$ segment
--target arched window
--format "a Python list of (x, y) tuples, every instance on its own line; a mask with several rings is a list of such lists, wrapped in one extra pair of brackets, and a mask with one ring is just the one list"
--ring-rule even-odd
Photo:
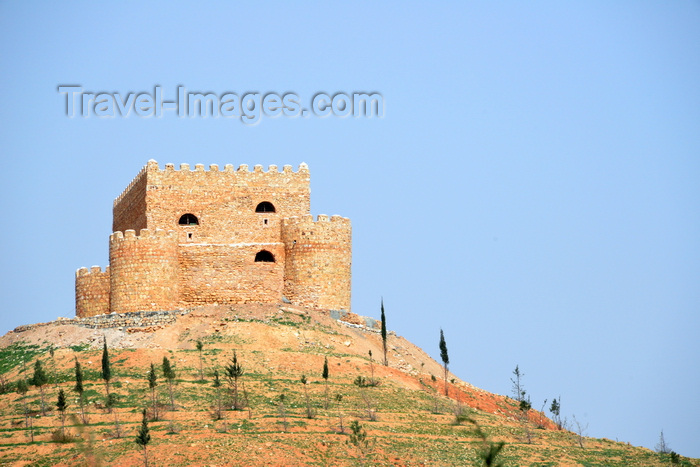
[(183, 215), (182, 215), (179, 220), (179, 225), (199, 225), (199, 223), (198, 219), (195, 215), (188, 213)]
[(276, 212), (274, 205), (269, 202), (265, 201), (258, 204), (255, 210), (256, 213), (268, 213), (272, 212), (272, 213)]
[(256, 254), (255, 258), (255, 262), (273, 262), (274, 264), (275, 260), (274, 255), (270, 252), (266, 250), (261, 250)]

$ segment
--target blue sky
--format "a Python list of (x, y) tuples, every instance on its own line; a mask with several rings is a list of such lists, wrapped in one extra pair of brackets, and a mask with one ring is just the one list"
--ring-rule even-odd
[[(684, 455), (699, 457), (700, 316), (700, 5), (696, 2), (502, 2), (406, 3), (230, 4), (213, 2), (190, 7), (183, 3), (57, 3), (0, 2), (0, 44), (2, 103), (0, 107), (1, 210), (6, 225), (0, 231), (0, 292), (3, 296), (0, 333), (24, 324), (74, 316), (74, 272), (78, 267), (107, 264), (112, 202), (148, 159), (179, 164), (309, 164), (312, 176), (312, 212), (347, 216), (353, 220), (353, 311), (378, 318), (380, 297), (384, 296), (389, 327), (439, 358), (439, 328), (444, 328), (453, 371), (463, 379), (492, 392), (509, 394), (511, 371), (519, 365), (534, 406), (561, 395), (563, 414), (589, 424), (588, 434), (653, 447), (662, 429), (671, 448)], [(58, 86), (69, 83), (97, 92), (150, 92), (159, 84), (170, 99), (180, 84), (192, 91), (297, 93), (305, 105), (315, 93), (381, 92), (385, 103), (384, 118), (264, 118), (255, 126), (228, 118), (178, 118), (172, 113), (160, 117), (68, 118)]]

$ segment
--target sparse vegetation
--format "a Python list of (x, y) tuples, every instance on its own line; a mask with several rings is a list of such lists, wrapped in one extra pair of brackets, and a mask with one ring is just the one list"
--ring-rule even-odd
[[(314, 322), (287, 329), (261, 319), (235, 318), (236, 325), (224, 327), (216, 349), (206, 347), (213, 369), (204, 377), (213, 384), (202, 384), (197, 353), (193, 351), (196, 334), (179, 339), (181, 347), (170, 349), (123, 349), (115, 344), (108, 349), (112, 367), (111, 399), (105, 402), (100, 363), (102, 335), (79, 355), (81, 378), (77, 378), (75, 355), (70, 355), (65, 343), (54, 352), (58, 388), (49, 395), (52, 400), (63, 389), (67, 409), (62, 413), (54, 404), (55, 417), (40, 417), (39, 392), (26, 391), (28, 373), (23, 370), (20, 351), (11, 373), (1, 374), (15, 393), (0, 396), (1, 437), (7, 449), (0, 453), (0, 463), (42, 465), (66, 463), (90, 463), (97, 458), (92, 439), (98, 443), (102, 465), (152, 461), (154, 453), (162, 465), (197, 465), (235, 463), (252, 465), (272, 460), (291, 465), (376, 465), (425, 463), (432, 465), (615, 465), (700, 465), (673, 452), (656, 453), (608, 440), (585, 438), (585, 433), (554, 430), (549, 420), (535, 416), (520, 420), (520, 402), (474, 390), (457, 381), (445, 399), (439, 376), (432, 381), (426, 375), (443, 370), (438, 363), (424, 359), (425, 369), (415, 377), (393, 369), (380, 385), (371, 385), (375, 375), (367, 373), (368, 346), (376, 351), (381, 343), (379, 333), (361, 332), (369, 345), (358, 349), (353, 345), (340, 347), (355, 330)], [(144, 385), (150, 359), (159, 364), (165, 352), (170, 363), (177, 362), (176, 394), (178, 415), (161, 422), (150, 415), (152, 405), (156, 415), (163, 410), (167, 389)], [(255, 413), (226, 412), (229, 392), (222, 388), (222, 368), (230, 364), (233, 346), (245, 341), (246, 372), (238, 384), (241, 405), (255, 408)], [(137, 459), (133, 442), (142, 432), (144, 404), (149, 437), (158, 435), (157, 449), (140, 445)], [(275, 349), (256, 346), (255, 331), (266, 337), (282, 337), (290, 341)], [(80, 425), (78, 381), (82, 383), (85, 415), (90, 417), (91, 426)], [(537, 434), (532, 445), (522, 443), (525, 428)], [(402, 351), (406, 344), (397, 342), (397, 354), (417, 367)], [(72, 433), (80, 443), (60, 443), (62, 430), (69, 441)], [(302, 373), (307, 375), (306, 384), (299, 384)], [(35, 450), (29, 443), (38, 442), (42, 447)], [(320, 378), (308, 377), (314, 370)], [(347, 429), (354, 419), (356, 429)], [(307, 418), (309, 407), (315, 418)], [(128, 435), (120, 439), (120, 431)]]

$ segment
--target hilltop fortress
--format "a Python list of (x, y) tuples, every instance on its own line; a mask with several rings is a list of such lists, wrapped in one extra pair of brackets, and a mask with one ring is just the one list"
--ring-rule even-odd
[(169, 163), (161, 170), (157, 162), (150, 160), (113, 204), (113, 232), (109, 239), (109, 264), (104, 271), (98, 266), (76, 270), (76, 316), (85, 317), (110, 313), (126, 313), (138, 311), (162, 311), (207, 304), (278, 303), (285, 299), (296, 305), (318, 309), (350, 311), (351, 283), (351, 225), (349, 219), (338, 216), (319, 215), (315, 222), (310, 214), (310, 177), (307, 165), (302, 163), (296, 173), (286, 164), (281, 172), (272, 164), (266, 172), (257, 164), (252, 172), (243, 164), (236, 171), (230, 163), (221, 170), (214, 164), (207, 170), (199, 163), (191, 170), (189, 164), (181, 164), (178, 171)]

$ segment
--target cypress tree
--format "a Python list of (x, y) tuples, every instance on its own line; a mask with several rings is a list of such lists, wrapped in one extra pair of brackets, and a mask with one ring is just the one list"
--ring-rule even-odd
[(383, 297), (381, 300), (381, 334), (383, 347), (384, 365), (388, 367), (387, 350), (387, 334), (386, 323), (385, 312), (383, 302)]
[(175, 377), (176, 377), (175, 372), (169, 361), (169, 359), (164, 355), (162, 364), (162, 368), (164, 376), (168, 382), (169, 393), (171, 404), (171, 410), (175, 410), (174, 404), (173, 385)]
[(61, 431), (61, 440), (65, 440), (65, 411), (68, 405), (65, 396), (64, 390), (60, 388), (58, 395), (56, 406), (59, 411), (61, 415), (61, 420), (62, 424)]
[(325, 407), (324, 407), (327, 411), (328, 407), (328, 382), (329, 374), (328, 361), (327, 357), (324, 357), (324, 363), (323, 367), (322, 376), (325, 382)]
[(74, 390), (78, 393), (81, 412), (81, 418), (83, 423), (87, 423), (84, 408), (84, 396), (83, 375), (80, 363), (75, 357), (75, 382)]
[(153, 419), (156, 420), (158, 419), (157, 401), (155, 391), (157, 384), (157, 376), (154, 364), (151, 362), (150, 370), (148, 374), (148, 379), (149, 387), (151, 391), (152, 404), (153, 408)]
[(101, 364), (101, 377), (105, 382), (107, 397), (108, 399), (110, 392), (110, 386), (109, 386), (111, 378), (111, 367), (109, 359), (109, 355), (106, 340), (106, 336), (104, 336), (103, 348)]
[(445, 395), (448, 396), (447, 374), (448, 370), (449, 358), (446, 343), (444, 337), (443, 331), (444, 330), (440, 329), (440, 340), (439, 345), (441, 358), (444, 366), (444, 377), (445, 391)]
[(144, 455), (144, 462), (146, 467), (148, 466), (147, 445), (150, 442), (151, 438), (149, 431), (148, 423), (146, 415), (146, 411), (145, 407), (142, 411), (142, 423), (137, 435), (135, 439), (136, 444), (142, 447)]

